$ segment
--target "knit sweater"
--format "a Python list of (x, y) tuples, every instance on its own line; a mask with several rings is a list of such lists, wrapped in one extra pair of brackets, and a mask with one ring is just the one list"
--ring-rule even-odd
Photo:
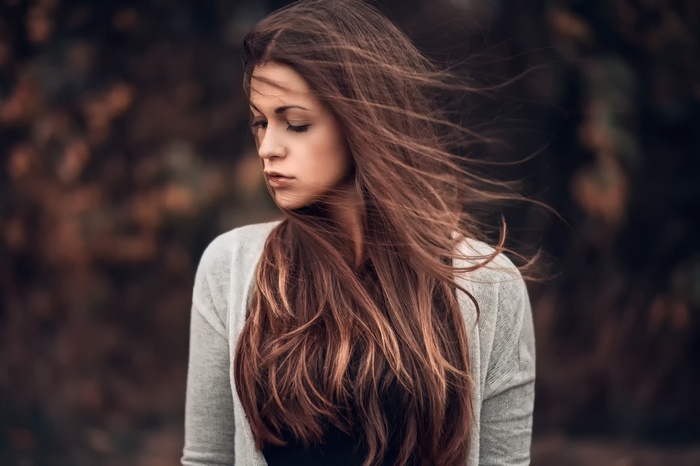
[[(235, 387), (232, 369), (234, 351), (245, 321), (248, 298), (252, 288), (254, 273), (266, 239), (278, 221), (236, 228), (219, 236), (207, 247), (200, 260), (195, 279), (192, 305), (185, 417), (185, 442), (181, 461), (183, 466), (266, 466), (263, 454), (255, 448), (253, 436)], [(471, 422), (471, 445), (467, 466), (520, 466), (529, 464), (535, 375), (535, 344), (530, 303), (525, 285), (517, 269), (502, 253), (490, 264), (458, 278), (460, 284), (474, 296), (479, 305), (479, 316), (472, 301), (460, 290), (457, 295), (467, 331), (473, 386), (472, 396), (473, 418), (464, 422)], [(467, 256), (482, 257), (494, 251), (488, 246), (475, 240), (465, 240), (459, 250)], [(467, 266), (472, 262), (455, 261), (455, 266)]]

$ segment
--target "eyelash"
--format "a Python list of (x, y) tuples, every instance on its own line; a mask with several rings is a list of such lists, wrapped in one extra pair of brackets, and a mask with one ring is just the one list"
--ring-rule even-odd
[[(287, 130), (297, 133), (302, 133), (307, 132), (310, 126), (309, 124), (296, 126), (292, 125), (288, 123), (287, 126)], [(267, 124), (267, 123), (263, 121), (259, 121), (251, 124), (252, 131), (256, 131), (260, 128), (265, 129)]]

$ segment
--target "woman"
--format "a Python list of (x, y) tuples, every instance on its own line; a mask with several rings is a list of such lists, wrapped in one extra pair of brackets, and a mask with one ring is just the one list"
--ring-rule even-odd
[(215, 239), (203, 254), (194, 287), (183, 465), (378, 465), (529, 465), (534, 376), (534, 340), (528, 293), (517, 269), (502, 255), (503, 241), (494, 249), (477, 240), (482, 234), (469, 213), (474, 205), (497, 197), (450, 151), (470, 133), (446, 119), (439, 102), (440, 91), (462, 89), (431, 65), (396, 27), (376, 10), (358, 0), (300, 2), (265, 17), (244, 39), (245, 88), (251, 108), (251, 126), (270, 193), (285, 217), (282, 221), (237, 228)]

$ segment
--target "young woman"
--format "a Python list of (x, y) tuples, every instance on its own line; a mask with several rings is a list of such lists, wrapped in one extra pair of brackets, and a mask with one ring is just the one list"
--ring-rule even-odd
[(497, 197), (451, 152), (470, 132), (450, 122), (441, 109), (440, 92), (461, 88), (430, 64), (395, 26), (375, 9), (358, 0), (298, 2), (263, 19), (244, 39), (245, 86), (251, 109), (251, 126), (269, 189), (285, 220), (237, 228), (216, 238), (203, 254), (194, 287), (183, 465), (529, 465), (534, 376), (534, 338), (528, 293), (519, 272), (502, 253), (503, 242), (493, 249), (477, 239), (483, 237), (471, 214), (473, 207)]

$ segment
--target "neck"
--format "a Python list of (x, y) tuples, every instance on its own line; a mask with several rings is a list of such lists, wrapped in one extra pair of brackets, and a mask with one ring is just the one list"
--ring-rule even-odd
[(338, 196), (332, 208), (331, 214), (334, 219), (348, 235), (353, 244), (354, 258), (355, 265), (359, 265), (363, 257), (363, 228), (359, 205), (359, 197), (354, 187), (350, 186), (338, 192)]

